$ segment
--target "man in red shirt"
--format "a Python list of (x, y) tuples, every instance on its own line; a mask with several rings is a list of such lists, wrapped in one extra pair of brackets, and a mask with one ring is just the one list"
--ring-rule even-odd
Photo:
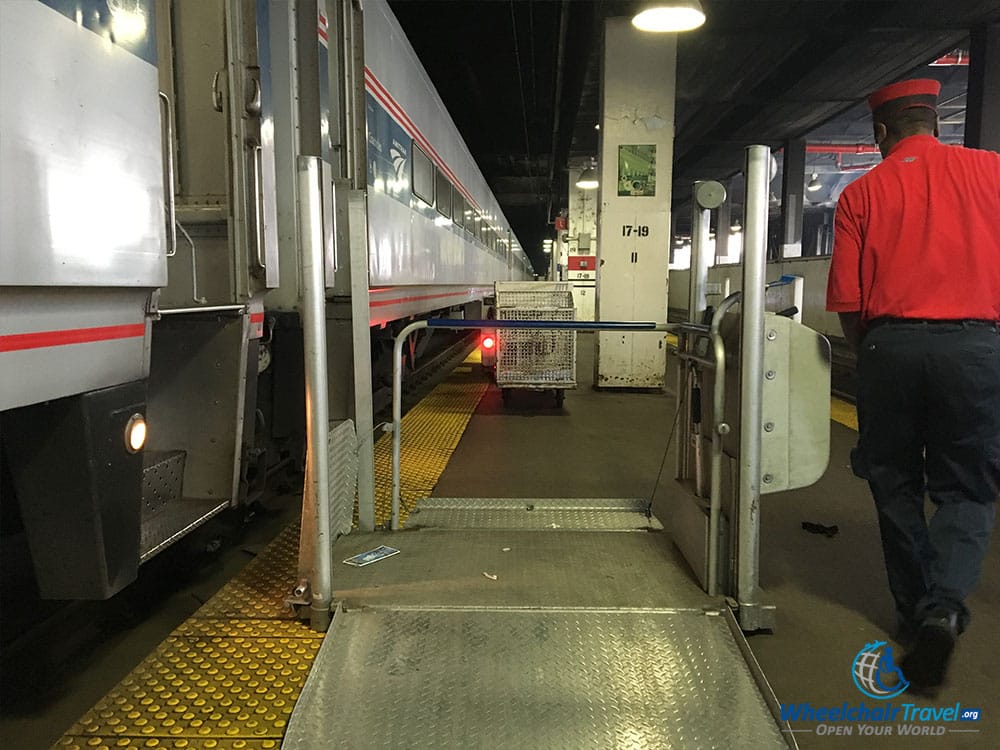
[[(956, 638), (970, 618), (964, 601), (976, 585), (992, 531), (1000, 481), (1000, 276), (1000, 154), (940, 144), (938, 140), (936, 101), (941, 85), (933, 80), (912, 80), (889, 85), (870, 96), (875, 136), (884, 161), (845, 189), (837, 205), (834, 248), (828, 284), (827, 309), (839, 313), (845, 336), (857, 349), (859, 442), (851, 457), (855, 473), (869, 482), (877, 510), (887, 572), (899, 619), (901, 637), (913, 642), (900, 666), (916, 691), (933, 694), (943, 682)], [(937, 507), (928, 523), (924, 511), (925, 492)]]

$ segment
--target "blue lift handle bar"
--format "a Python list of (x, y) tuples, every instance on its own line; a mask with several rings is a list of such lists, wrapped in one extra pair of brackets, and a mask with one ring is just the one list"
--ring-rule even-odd
[(427, 326), (431, 328), (474, 329), (478, 328), (495, 329), (505, 328), (514, 329), (548, 329), (571, 330), (623, 330), (630, 331), (657, 330), (658, 324), (654, 322), (612, 321), (597, 322), (581, 321), (535, 320), (468, 320), (441, 318), (427, 320)]

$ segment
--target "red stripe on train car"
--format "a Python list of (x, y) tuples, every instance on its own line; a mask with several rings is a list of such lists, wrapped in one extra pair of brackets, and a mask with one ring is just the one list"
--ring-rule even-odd
[(369, 302), (371, 308), (388, 306), (426, 300), (460, 296), (467, 297), (476, 293), (470, 290), (465, 290), (467, 291), (433, 294), (391, 299), (392, 300), (373, 300)]
[(252, 313), (250, 316), (250, 320), (251, 324), (263, 323), (265, 316), (261, 311), (257, 313)]
[(145, 324), (134, 324), (26, 333), (0, 336), (0, 352), (18, 351), (59, 346), (141, 337), (145, 335)]

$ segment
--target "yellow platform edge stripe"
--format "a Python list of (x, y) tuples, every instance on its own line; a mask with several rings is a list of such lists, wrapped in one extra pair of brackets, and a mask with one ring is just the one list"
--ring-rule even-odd
[(843, 425), (855, 431), (858, 431), (858, 419), (855, 405), (834, 396), (831, 396), (831, 420)]

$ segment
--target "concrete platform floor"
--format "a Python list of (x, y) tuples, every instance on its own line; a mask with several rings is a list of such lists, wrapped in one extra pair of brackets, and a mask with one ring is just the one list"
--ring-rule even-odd
[[(851, 474), (848, 457), (857, 433), (833, 421), (830, 464), (824, 477), (813, 487), (762, 498), (761, 580), (766, 600), (778, 606), (775, 631), (751, 635), (750, 644), (781, 702), (833, 706), (880, 703), (861, 694), (853, 683), (851, 667), (856, 653), (869, 642), (891, 639), (894, 617), (883, 564), (875, 511), (866, 484)], [(563, 409), (555, 409), (552, 395), (518, 390), (507, 408), (502, 405), (499, 390), (493, 385), (484, 397), (433, 494), (444, 497), (652, 497), (654, 513), (665, 522), (676, 494), (672, 454), (663, 459), (674, 416), (673, 394), (596, 391), (592, 388), (593, 334), (580, 333), (578, 340), (578, 389), (567, 392)], [(793, 722), (802, 748), (1000, 747), (1000, 655), (994, 646), (1000, 618), (1000, 546), (993, 544), (979, 588), (969, 602), (974, 620), (955, 651), (949, 683), (934, 701), (901, 695), (891, 703), (979, 708), (983, 718), (977, 723), (944, 724), (944, 735), (917, 737), (895, 735), (886, 737), (860, 736), (841, 736), (818, 735), (816, 722)], [(802, 530), (803, 521), (839, 526), (839, 532), (833, 539)], [(579, 571), (600, 586), (599, 571)], [(665, 533), (661, 543), (671, 545)]]

